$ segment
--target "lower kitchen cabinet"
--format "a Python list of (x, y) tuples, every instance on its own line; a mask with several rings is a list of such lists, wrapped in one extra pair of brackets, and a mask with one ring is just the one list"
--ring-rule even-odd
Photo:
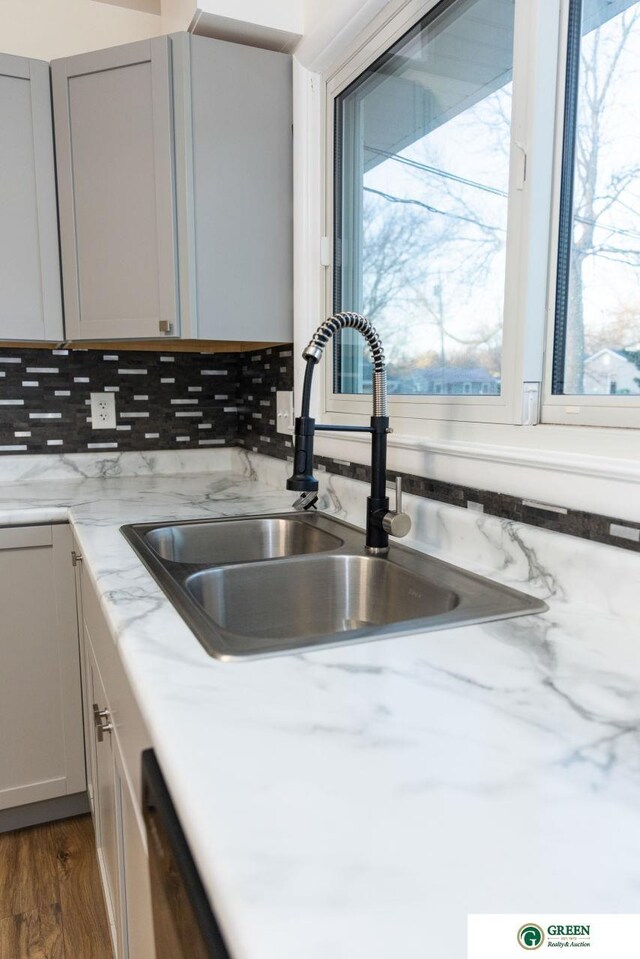
[(13, 829), (86, 810), (80, 666), (73, 569), (71, 563), (72, 536), (68, 525), (62, 524), (0, 528), (0, 607), (2, 611), (0, 636), (0, 830)]
[(123, 781), (122, 775), (118, 772), (118, 780), (120, 792), (121, 827), (123, 855), (123, 886), (125, 891), (122, 907), (125, 913), (129, 959), (140, 957), (151, 959), (155, 954), (148, 856), (143, 837), (146, 833), (140, 814), (140, 806), (133, 802), (132, 792)]
[(94, 823), (98, 858), (115, 955), (123, 956), (123, 943), (124, 935), (120, 897), (120, 873), (117, 805), (119, 798), (115, 774), (114, 748), (104, 690), (90, 641), (90, 637), (85, 625), (86, 655), (86, 676), (85, 695), (95, 715), (89, 761), (91, 766)]
[(94, 822), (99, 863), (111, 933), (115, 959), (154, 959), (155, 955), (146, 835), (141, 808), (141, 788), (140, 767), (142, 750), (150, 745), (149, 738), (90, 578), (82, 568), (79, 578), (78, 608), (81, 625), (83, 685), (85, 712), (88, 789)]

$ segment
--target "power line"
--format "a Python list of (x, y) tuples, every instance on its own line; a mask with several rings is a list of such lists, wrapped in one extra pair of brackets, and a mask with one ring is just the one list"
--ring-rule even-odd
[[(508, 199), (508, 193), (481, 183), (423, 163), (375, 148), (366, 146), (365, 150), (384, 157), (400, 164), (408, 166), (475, 189)], [(604, 225), (599, 223), (594, 219), (575, 215), (574, 220), (583, 224), (593, 226), (598, 229), (606, 230), (612, 234), (624, 236), (633, 239), (640, 240), (640, 233), (627, 229)], [(435, 209), (417, 200), (411, 201), (405, 200), (422, 206), (432, 212), (461, 219), (466, 218)], [(399, 198), (394, 198), (389, 194), (369, 188), (363, 187), (366, 192), (377, 193), (381, 196), (394, 202), (404, 202)], [(488, 226), (470, 218), (469, 221), (493, 230), (501, 230), (502, 228)]]
[(474, 225), (493, 232), (501, 232), (506, 233), (506, 229), (502, 227), (494, 226), (483, 223), (476, 218), (464, 216), (464, 215), (442, 210), (424, 202), (413, 198), (402, 198), (368, 187), (363, 187), (363, 191), (376, 195), (389, 202), (393, 203), (418, 206), (432, 213), (440, 215), (461, 221), (470, 223)]
[(430, 173), (444, 179), (450, 180), (503, 198), (508, 198), (508, 193), (490, 186), (429, 165), (421, 162), (369, 146), (365, 146), (364, 150), (386, 158), (398, 163), (404, 165)]
[(595, 219), (578, 216), (574, 216), (574, 220), (583, 224), (592, 226), (598, 229), (604, 230), (610, 233), (624, 236), (635, 239), (640, 240), (640, 234), (634, 231), (621, 228), (616, 228), (598, 223)]

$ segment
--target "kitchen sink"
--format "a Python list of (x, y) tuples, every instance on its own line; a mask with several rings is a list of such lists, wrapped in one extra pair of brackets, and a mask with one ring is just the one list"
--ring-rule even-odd
[(459, 601), (456, 593), (426, 580), (387, 560), (363, 556), (344, 555), (323, 557), (303, 562), (292, 560), (265, 568), (259, 565), (246, 570), (239, 567), (204, 570), (186, 579), (186, 590), (218, 627), (260, 647), (273, 645), (273, 641), (291, 642), (302, 636), (311, 637), (384, 626), (394, 623), (439, 616), (455, 608)]
[(232, 520), (197, 522), (153, 528), (144, 534), (146, 543), (161, 559), (184, 564), (201, 564), (212, 565), (232, 563), (242, 563), (332, 550), (340, 547), (343, 541), (337, 536), (303, 521), (303, 517), (264, 517), (240, 521)]
[(384, 557), (366, 554), (363, 531), (323, 513), (283, 514), (169, 524), (139, 524), (122, 527), (122, 532), (207, 651), (220, 660), (235, 660), (363, 641), (541, 612), (547, 608), (545, 602), (395, 543)]

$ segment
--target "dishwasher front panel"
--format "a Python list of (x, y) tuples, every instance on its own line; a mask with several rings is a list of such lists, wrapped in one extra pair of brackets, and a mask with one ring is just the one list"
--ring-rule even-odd
[(156, 959), (231, 959), (197, 870), (162, 774), (153, 750), (147, 750), (142, 754), (143, 810), (147, 833)]

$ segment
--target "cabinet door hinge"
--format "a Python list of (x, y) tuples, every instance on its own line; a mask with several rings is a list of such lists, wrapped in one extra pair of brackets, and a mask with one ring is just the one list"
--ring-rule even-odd
[(82, 555), (73, 550), (71, 553), (72, 566), (75, 567), (82, 561)]

